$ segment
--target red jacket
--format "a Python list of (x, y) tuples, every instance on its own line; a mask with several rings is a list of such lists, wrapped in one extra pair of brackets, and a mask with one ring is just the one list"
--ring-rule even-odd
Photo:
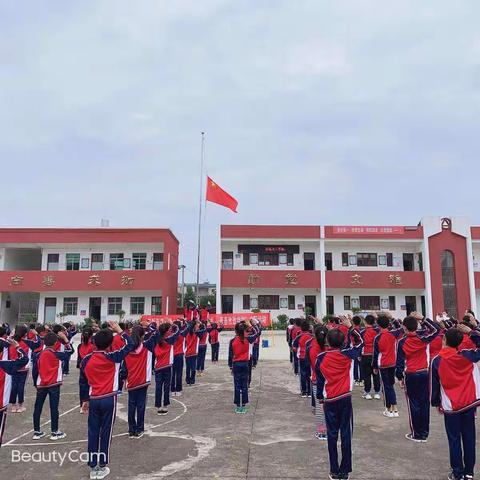
[(186, 350), (185, 355), (186, 357), (195, 356), (198, 354), (199, 342), (199, 337), (206, 331), (205, 327), (203, 327), (198, 330), (194, 330), (194, 326), (190, 325), (189, 330), (186, 336)]
[(252, 333), (247, 336), (245, 336), (243, 340), (238, 336), (236, 336), (230, 341), (229, 348), (228, 364), (231, 369), (234, 362), (248, 362), (250, 359), (252, 351), (252, 346), (258, 334), (258, 330), (257, 326), (252, 328)]
[(302, 331), (301, 333), (297, 335), (296, 339), (293, 341), (292, 345), (296, 350), (297, 357), (301, 360), (305, 359), (306, 353), (306, 346), (307, 342), (313, 338), (313, 336), (310, 332), (306, 331)]
[(125, 365), (127, 372), (127, 390), (135, 390), (150, 385), (152, 373), (152, 352), (141, 343), (137, 349), (131, 351), (125, 358)]
[(316, 360), (319, 354), (326, 349), (322, 349), (314, 337), (308, 340), (306, 347), (306, 357), (309, 361), (311, 369), (311, 381), (316, 383), (316, 377), (315, 368)]
[(366, 356), (373, 355), (373, 345), (375, 337), (378, 335), (378, 330), (371, 325), (367, 324), (363, 330), (361, 330), (361, 334), (364, 342), (364, 346), (362, 354)]
[[(37, 349), (42, 344), (40, 337), (36, 336), (32, 341), (32, 339), (24, 338), (18, 342), (20, 347), (26, 354), (28, 359), (28, 363), (20, 368), (18, 371), (23, 372), (28, 371), (30, 367), (33, 350)], [(14, 361), (18, 356), (18, 350), (14, 347), (10, 345), (9, 350), (9, 358)]]
[(65, 351), (61, 352), (56, 351), (53, 347), (49, 347), (39, 352), (33, 354), (33, 363), (32, 374), (34, 385), (38, 388), (47, 388), (59, 385), (61, 385), (63, 380), (63, 362), (69, 358), (72, 352), (72, 348), (70, 344), (66, 344), (65, 347)]
[(379, 334), (374, 339), (373, 359), (372, 364), (373, 368), (388, 368), (396, 366), (397, 355), (397, 338), (403, 333), (403, 329), (387, 330), (389, 329), (381, 329)]
[[(0, 360), (0, 412), (6, 410), (10, 401), (11, 385), (12, 383), (11, 376), (23, 368), (28, 362), (28, 358), (24, 350), (19, 347), (16, 351), (16, 359), (6, 359)], [(4, 350), (8, 352), (7, 344), (0, 339), (0, 351)]]

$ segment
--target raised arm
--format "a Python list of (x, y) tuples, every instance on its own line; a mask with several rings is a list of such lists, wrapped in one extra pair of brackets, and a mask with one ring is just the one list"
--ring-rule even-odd
[(427, 318), (426, 317), (423, 321), (422, 325), (426, 327), (426, 331), (420, 337), (420, 338), (423, 342), (428, 343), (432, 342), (438, 335), (440, 332), (440, 326), (435, 322)]
[(15, 347), (18, 355), (16, 359), (12, 360), (8, 360), (0, 361), (0, 366), (9, 376), (14, 374), (28, 363), (28, 357), (24, 351), (24, 350), (19, 347), (18, 343), (14, 340), (10, 340), (7, 342)]

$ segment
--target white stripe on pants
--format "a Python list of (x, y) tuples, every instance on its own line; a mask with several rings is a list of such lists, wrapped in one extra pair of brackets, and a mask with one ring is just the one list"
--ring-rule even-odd
[(326, 428), (324, 411), (323, 404), (318, 401), (317, 396), (317, 384), (312, 381), (312, 390), (315, 400), (315, 414), (316, 432), (326, 433)]

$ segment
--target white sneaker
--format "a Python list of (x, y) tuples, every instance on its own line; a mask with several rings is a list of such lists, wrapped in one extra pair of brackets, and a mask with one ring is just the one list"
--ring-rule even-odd
[(399, 413), (398, 411), (394, 411), (393, 413), (392, 411), (392, 415), (394, 418), (398, 418), (399, 417)]
[(110, 471), (109, 467), (105, 466), (106, 467), (101, 467), (98, 469), (96, 479), (100, 480), (104, 478), (110, 474)]
[(58, 431), (56, 432), (52, 432), (50, 437), (51, 438), (49, 439), (54, 441), (62, 439), (66, 437), (66, 435), (64, 432)]
[(177, 392), (171, 392), (171, 396), (174, 397), (178, 396), (177, 395)]
[(93, 467), (95, 468), (91, 468), (89, 476), (90, 480), (96, 480), (98, 478), (97, 475), (99, 467)]
[(362, 396), (363, 398), (367, 400), (371, 400), (372, 398), (371, 394), (369, 393), (364, 393)]
[(32, 439), (34, 440), (38, 440), (44, 437), (45, 437), (45, 433), (40, 431), (41, 432), (34, 432)]
[(379, 393), (375, 393), (373, 397), (375, 399), (379, 400), (381, 399), (381, 395)]
[(182, 392), (176, 392), (176, 396), (179, 397), (183, 396), (182, 395)]
[(394, 418), (394, 413), (388, 410), (385, 410), (383, 413), (384, 416), (388, 418)]

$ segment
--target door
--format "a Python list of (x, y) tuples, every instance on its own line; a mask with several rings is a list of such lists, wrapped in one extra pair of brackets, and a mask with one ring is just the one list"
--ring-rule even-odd
[(233, 295), (223, 295), (221, 296), (222, 306), (222, 313), (233, 313)]
[(56, 305), (57, 299), (55, 298), (45, 298), (44, 317), (44, 323), (55, 323), (56, 317)]
[(314, 296), (305, 296), (305, 316), (312, 315), (316, 318), (316, 297)]
[(101, 314), (101, 297), (91, 297), (89, 300), (89, 317), (98, 320), (100, 320)]
[(424, 317), (426, 316), (426, 304), (425, 297), (423, 294), (421, 297), (421, 312)]
[(405, 302), (407, 315), (410, 315), (411, 312), (416, 311), (417, 307), (416, 306), (416, 297), (414, 296), (406, 296), (405, 298)]
[(326, 298), (326, 314), (329, 315), (333, 315), (334, 313), (334, 297), (330, 295), (327, 295)]
[(329, 271), (333, 270), (332, 254), (331, 252), (325, 252), (325, 269)]
[(414, 257), (413, 253), (404, 253), (403, 256), (403, 265), (404, 271), (414, 271)]

